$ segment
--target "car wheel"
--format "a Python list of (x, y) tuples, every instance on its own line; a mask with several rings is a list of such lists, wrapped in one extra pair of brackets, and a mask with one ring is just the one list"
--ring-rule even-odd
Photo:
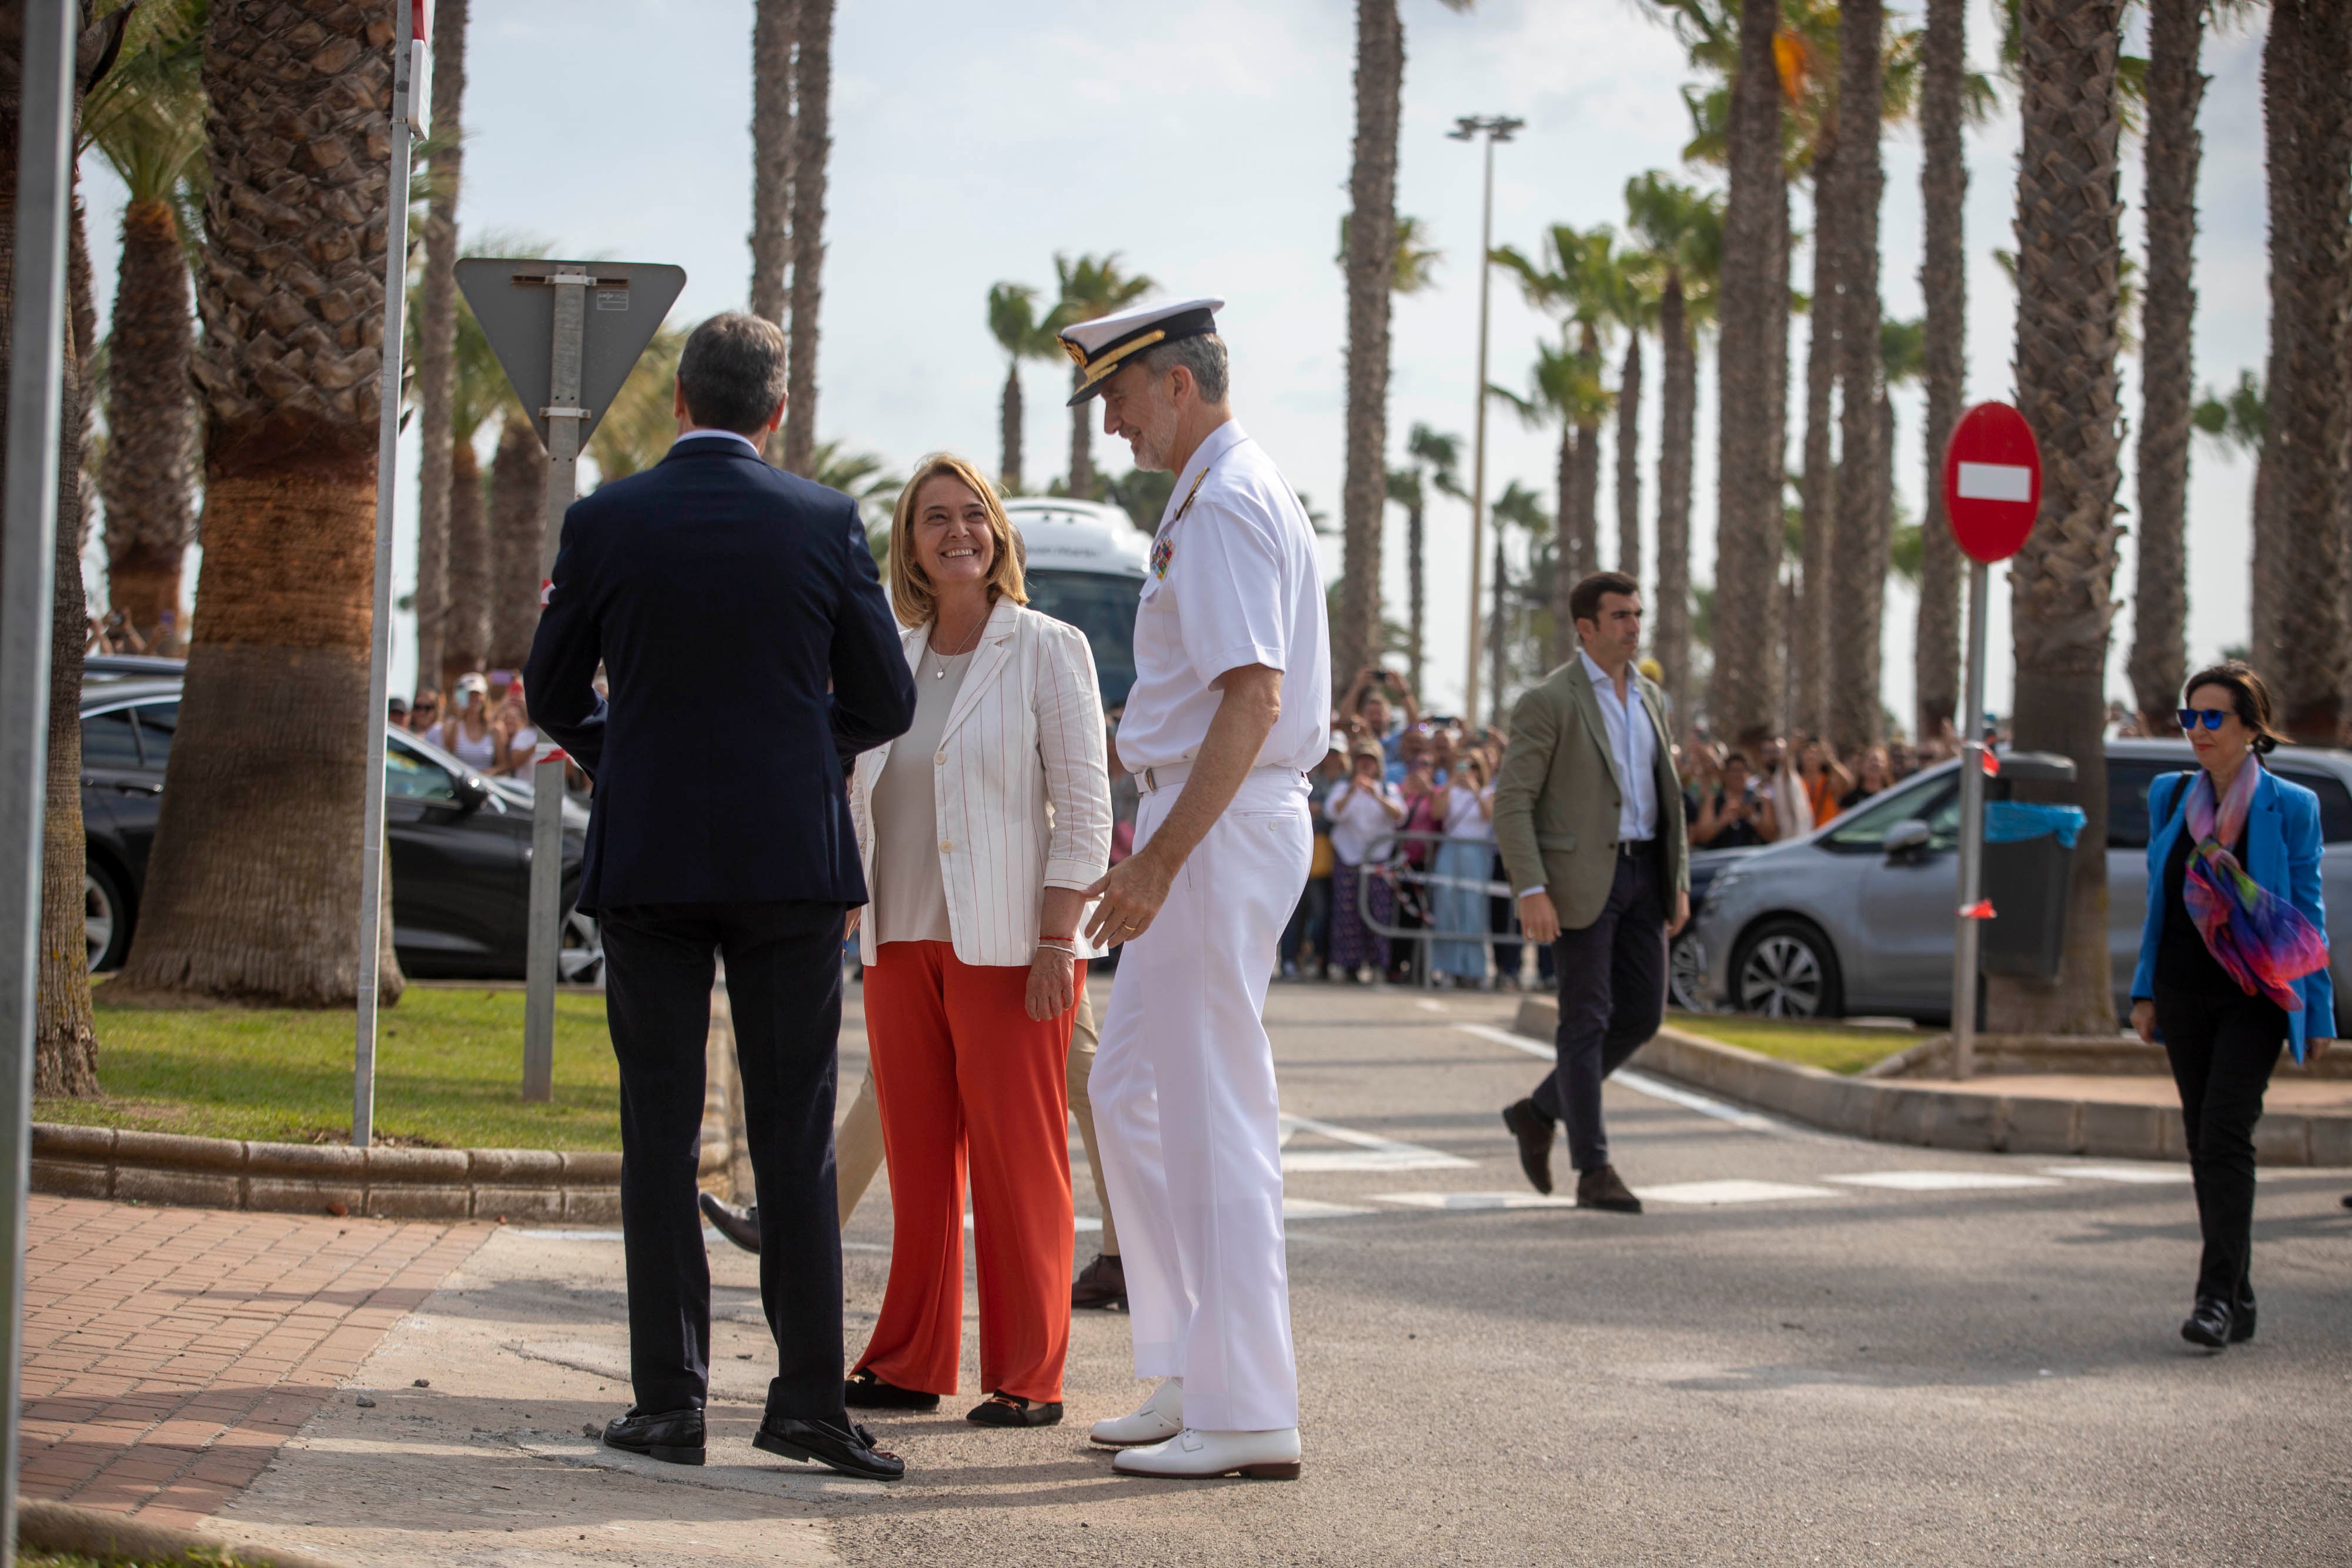
[(90, 860), (85, 872), (85, 922), (89, 967), (91, 973), (118, 968), (126, 958), (131, 926), (129, 904), (118, 881), (103, 864)]
[(1685, 1011), (1702, 1012), (1711, 1010), (1706, 1000), (1707, 980), (1703, 953), (1694, 936), (1686, 932), (1672, 940), (1669, 952), (1670, 998), (1675, 1007)]
[(562, 925), (558, 960), (561, 984), (602, 986), (604, 978), (604, 957), (600, 927), (595, 920), (575, 909), (566, 913)]
[(1739, 1011), (1777, 1018), (1833, 1018), (1842, 1012), (1841, 981), (1834, 952), (1821, 931), (1808, 922), (1786, 917), (1766, 921), (1742, 941), (1731, 967), (1734, 1005)]

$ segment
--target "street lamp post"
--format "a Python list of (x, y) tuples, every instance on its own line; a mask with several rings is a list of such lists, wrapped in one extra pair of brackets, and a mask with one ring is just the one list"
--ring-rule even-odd
[(1479, 707), (1479, 668), (1481, 653), (1483, 531), (1486, 505), (1486, 446), (1488, 369), (1487, 365), (1494, 147), (1498, 142), (1510, 141), (1526, 121), (1509, 116), (1463, 116), (1447, 138), (1465, 142), (1484, 137), (1484, 176), (1480, 250), (1478, 338), (1474, 442), (1468, 649), (1464, 716), (1475, 725)]

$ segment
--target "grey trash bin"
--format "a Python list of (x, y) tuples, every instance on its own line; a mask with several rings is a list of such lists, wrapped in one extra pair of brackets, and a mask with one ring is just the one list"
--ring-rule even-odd
[[(1987, 832), (1982, 872), (1982, 895), (1992, 904), (1995, 918), (1984, 923), (1980, 939), (1981, 974), (2050, 978), (2059, 972), (2066, 933), (2067, 885), (2074, 839), (2084, 818), (2078, 808), (2022, 805), (2009, 799), (2016, 783), (2073, 784), (2076, 773), (2072, 758), (2053, 753), (2011, 753), (2001, 757), (2001, 769), (1989, 791)], [(2020, 836), (1997, 838), (1996, 819), (2006, 817), (2000, 826)]]

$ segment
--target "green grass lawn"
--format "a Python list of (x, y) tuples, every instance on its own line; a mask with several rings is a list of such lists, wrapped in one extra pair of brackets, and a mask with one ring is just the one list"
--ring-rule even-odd
[(1816, 1067), (1850, 1075), (1927, 1038), (1924, 1030), (1847, 1026), (1832, 1021), (1785, 1020), (1735, 1014), (1694, 1014), (1675, 1010), (1668, 1013), (1667, 1025), (1681, 1031), (1738, 1046), (1779, 1059)]
[[(354, 1016), (346, 1012), (226, 1008), (157, 1009), (109, 1005), (103, 984), (95, 994), (101, 1100), (41, 1099), (35, 1111), (37, 1120), (278, 1142), (344, 1142), (350, 1136)], [(374, 1120), (378, 1140), (420, 1146), (618, 1150), (617, 1078), (601, 994), (558, 995), (553, 1101), (529, 1106), (520, 1100), (524, 994), (520, 990), (412, 988), (380, 1016)]]

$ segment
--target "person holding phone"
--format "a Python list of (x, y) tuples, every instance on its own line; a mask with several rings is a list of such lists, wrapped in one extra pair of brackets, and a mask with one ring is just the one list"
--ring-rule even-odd
[(1399, 788), (1386, 781), (1384, 755), (1377, 741), (1358, 740), (1350, 756), (1350, 774), (1326, 800), (1322, 811), (1329, 824), (1333, 859), (1329, 946), (1330, 963), (1340, 977), (1360, 980), (1367, 967), (1375, 978), (1386, 972), (1390, 940), (1368, 927), (1365, 916), (1367, 904), (1373, 921), (1382, 925), (1395, 924), (1395, 883), (1372, 873), (1406, 816), (1408, 807)]

